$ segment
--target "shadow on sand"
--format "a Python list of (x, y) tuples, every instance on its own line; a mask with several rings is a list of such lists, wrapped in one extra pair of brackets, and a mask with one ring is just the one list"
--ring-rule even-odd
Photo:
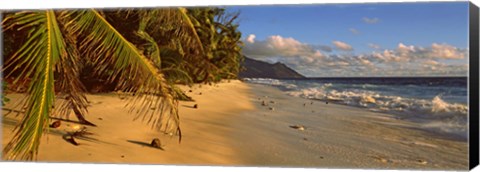
[(190, 106), (186, 105), (181, 105), (184, 107), (196, 109), (194, 105)]
[(151, 146), (149, 143), (145, 142), (130, 140), (128, 140), (126, 141), (134, 144), (141, 145), (142, 147), (144, 146), (156, 149), (159, 149), (164, 151), (165, 150), (161, 147), (159, 148)]

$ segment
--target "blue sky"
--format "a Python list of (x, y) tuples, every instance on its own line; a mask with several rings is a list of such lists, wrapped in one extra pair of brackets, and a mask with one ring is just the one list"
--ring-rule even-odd
[(281, 6), (246, 6), (228, 7), (229, 11), (240, 11), (240, 27), (245, 43), (244, 54), (257, 59), (273, 62), (280, 61), (308, 76), (419, 76), (451, 76), (466, 75), (468, 51), (468, 2), (424, 3), (380, 3), (358, 4), (285, 5)]

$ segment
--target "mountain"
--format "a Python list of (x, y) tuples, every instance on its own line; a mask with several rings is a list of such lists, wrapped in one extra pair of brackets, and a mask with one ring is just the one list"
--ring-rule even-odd
[(239, 73), (239, 77), (242, 78), (265, 78), (284, 79), (301, 78), (305, 78), (305, 77), (294, 70), (290, 68), (284, 64), (279, 62), (272, 64), (265, 62), (245, 57), (245, 59), (242, 65), (245, 69)]

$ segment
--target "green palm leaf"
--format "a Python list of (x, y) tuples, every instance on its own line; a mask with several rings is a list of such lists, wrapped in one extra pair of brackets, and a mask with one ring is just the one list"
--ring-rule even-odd
[(156, 65), (159, 69), (161, 66), (162, 61), (161, 58), (160, 53), (160, 49), (158, 45), (154, 39), (146, 32), (142, 30), (140, 30), (136, 32), (139, 37), (147, 41), (146, 45), (145, 45), (147, 52), (147, 53), (150, 58)]
[(142, 18), (143, 23), (140, 28), (145, 28), (146, 32), (153, 32), (157, 31), (156, 27), (160, 26), (165, 27), (169, 31), (173, 31), (169, 35), (172, 41), (172, 45), (177, 43), (173, 40), (177, 40), (182, 44), (182, 48), (174, 45), (180, 51), (186, 50), (186, 52), (183, 60), (187, 63), (194, 63), (198, 66), (202, 66), (202, 68), (195, 67), (189, 67), (187, 65), (189, 73), (195, 77), (194, 81), (204, 81), (206, 77), (204, 76), (210, 76), (209, 71), (212, 71), (216, 69), (214, 65), (208, 60), (212, 57), (212, 53), (209, 49), (205, 49), (206, 45), (199, 33), (201, 31), (200, 26), (204, 24), (199, 21), (195, 16), (190, 14), (188, 9), (180, 7), (179, 8), (165, 9), (155, 9), (143, 13)]
[[(182, 70), (178, 67), (174, 68), (165, 68), (161, 69), (161, 72), (164, 73), (167, 78), (167, 81), (172, 89), (174, 97), (178, 100), (189, 101), (193, 101), (193, 99), (185, 94), (184, 92), (173, 84), (178, 81), (182, 81), (186, 84), (190, 84), (193, 82), (191, 78), (186, 72)], [(144, 31), (148, 18), (146, 17), (141, 21), (139, 29), (136, 33), (139, 37), (143, 39), (148, 42), (144, 45), (146, 52), (156, 65), (157, 65), (158, 69), (162, 67), (161, 51), (156, 41), (148, 33)], [(181, 59), (181, 56), (177, 56), (178, 59)]]
[(199, 36), (197, 30), (196, 32), (195, 26), (193, 22), (194, 18), (193, 18), (189, 16), (186, 8), (183, 8), (179, 7), (178, 10), (185, 24), (184, 27), (185, 25), (186, 30), (188, 30), (192, 35), (196, 43), (200, 45), (198, 47), (200, 51), (200, 54), (204, 54), (205, 51), (203, 47), (202, 42)]
[(20, 124), (16, 129), (16, 133), (11, 141), (7, 145), (4, 150), (3, 154), (6, 159), (25, 159), (30, 160), (34, 158), (38, 152), (40, 141), (42, 134), (48, 127), (49, 114), (52, 109), (55, 96), (54, 89), (54, 78), (53, 73), (56, 62), (65, 54), (65, 44), (54, 13), (51, 9), (46, 11), (24, 12), (15, 14), (9, 19), (12, 25), (19, 25), (20, 29), (27, 28), (31, 28), (30, 32), (31, 34), (27, 41), (12, 58), (20, 63), (16, 66), (26, 66), (21, 73), (19, 78), (31, 78), (32, 81), (28, 90), (29, 95), (27, 103), (27, 108), (26, 113)]
[(74, 33), (68, 25), (72, 20), (68, 17), (74, 13), (71, 11), (62, 11), (58, 13), (58, 20), (61, 27), (60, 28), (65, 37), (67, 55), (61, 57), (61, 62), (57, 64), (56, 71), (59, 75), (58, 81), (60, 82), (57, 90), (61, 90), (65, 94), (65, 99), (57, 110), (59, 110), (53, 115), (57, 115), (60, 117), (65, 117), (69, 118), (69, 115), (72, 109), (78, 119), (80, 123), (95, 126), (95, 125), (85, 119), (85, 116), (88, 112), (87, 107), (88, 101), (84, 93), (86, 92), (85, 87), (80, 80), (80, 69), (83, 67), (80, 61), (80, 52), (78, 51), (77, 42), (78, 33)]
[[(181, 137), (180, 132), (178, 110), (178, 102), (172, 94), (173, 90), (168, 84), (164, 76), (150, 59), (144, 56), (138, 49), (115, 29), (98, 11), (92, 9), (90, 10), (78, 11), (75, 17), (74, 27), (78, 32), (86, 34), (85, 39), (81, 44), (83, 49), (89, 53), (89, 57), (93, 58), (99, 73), (106, 73), (107, 69), (113, 68), (114, 72), (109, 75), (109, 80), (113, 82), (116, 78), (122, 81), (117, 84), (117, 89), (129, 92), (134, 92), (135, 96), (130, 103), (132, 112), (135, 109), (137, 114), (136, 119), (140, 118), (148, 123), (152, 124), (152, 127), (163, 130), (170, 133), (175, 132)], [(140, 108), (134, 108), (136, 103), (140, 104)]]

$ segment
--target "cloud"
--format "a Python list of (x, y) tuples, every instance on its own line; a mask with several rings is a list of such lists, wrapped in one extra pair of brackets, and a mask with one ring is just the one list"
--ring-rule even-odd
[(429, 56), (433, 58), (453, 59), (461, 59), (466, 57), (466, 52), (462, 51), (459, 51), (459, 49), (453, 46), (446, 44), (441, 44), (433, 43), (431, 47), (431, 50)]
[(341, 76), (367, 76), (365, 74), (373, 75), (378, 69), (375, 63), (364, 56), (348, 55), (344, 54), (342, 55), (338, 55), (327, 55), (323, 58), (310, 59), (302, 58), (282, 58), (278, 60), (284, 63), (303, 74), (310, 76), (326, 76), (330, 77)]
[(358, 29), (353, 28), (350, 28), (349, 31), (354, 34), (356, 35), (361, 33), (357, 30)]
[(456, 64), (449, 64), (440, 61), (443, 59), (429, 59), (423, 58), (412, 61), (405, 61), (408, 59), (400, 58), (397, 54), (396, 50), (385, 50), (379, 54), (385, 58), (390, 58), (391, 61), (384, 61), (374, 58), (372, 54), (350, 55), (352, 54), (333, 54), (327, 55), (323, 58), (311, 58), (307, 57), (289, 58), (275, 58), (275, 60), (265, 60), (272, 62), (281, 62), (307, 76), (316, 77), (329, 77), (352, 76), (467, 76), (468, 66), (466, 60), (464, 63)]
[(374, 60), (375, 59), (381, 62), (396, 62), (405, 61), (405, 59), (403, 59), (393, 50), (383, 50), (383, 52), (374, 52), (371, 54), (371, 58), (372, 56)]
[(375, 24), (379, 22), (381, 20), (377, 18), (373, 18), (363, 17), (362, 19), (365, 23), (370, 24)]
[(402, 43), (399, 43), (396, 49), (392, 50), (387, 49), (382, 52), (374, 52), (370, 55), (374, 58), (380, 60), (384, 62), (388, 62), (393, 61), (393, 62), (406, 61), (414, 61), (434, 59), (442, 59), (459, 60), (467, 58), (467, 50), (458, 48), (451, 45), (445, 44), (432, 43), (431, 47), (422, 47), (411, 45), (406, 45)]
[[(361, 54), (357, 55), (351, 54), (331, 54), (315, 61), (305, 61), (297, 62), (295, 68), (306, 74), (319, 77), (324, 76), (328, 76), (332, 77), (339, 76), (466, 76), (468, 71), (467, 53), (467, 49), (462, 49), (446, 44), (432, 43), (429, 47), (424, 47), (400, 43), (393, 49), (376, 49), (371, 53)], [(317, 73), (316, 71), (311, 69), (317, 69)]]
[(352, 46), (344, 42), (338, 41), (334, 41), (332, 42), (337, 49), (344, 51), (351, 51), (353, 50)]
[(254, 43), (256, 41), (254, 40), (256, 36), (253, 34), (252, 34), (248, 35), (248, 37), (246, 38), (246, 42), (250, 43)]
[(429, 60), (424, 62), (422, 66), (415, 70), (431, 75), (446, 76), (444, 75), (457, 76), (466, 76), (468, 72), (468, 64), (447, 64), (435, 61)]
[(366, 66), (370, 68), (374, 68), (375, 67), (373, 63), (374, 62), (372, 62), (369, 60), (365, 58), (359, 58), (358, 60), (361, 64)]
[[(247, 41), (243, 49), (243, 53), (251, 57), (255, 58), (276, 57), (301, 57), (320, 58), (324, 56), (319, 50), (315, 49), (310, 45), (301, 42), (291, 37), (285, 38), (279, 35), (274, 35), (269, 37), (263, 41)], [(251, 36), (248, 37), (251, 38)]]
[[(358, 55), (357, 60), (350, 63), (353, 65), (357, 63), (366, 67), (363, 71), (368, 75), (368, 69), (372, 69), (369, 71), (377, 71), (372, 75), (379, 75), (381, 74), (399, 76), (465, 76), (468, 70), (467, 59), (467, 49), (462, 49), (446, 44), (433, 43), (427, 47), (423, 47), (412, 45), (408, 45), (400, 42), (395, 49), (385, 49), (366, 54)], [(361, 69), (358, 73), (362, 73)]]
[(371, 43), (369, 43), (368, 46), (373, 49), (380, 49), (381, 47), (379, 45)]
[(463, 49), (447, 44), (434, 43), (424, 47), (400, 42), (393, 49), (383, 49), (379, 45), (371, 43), (367, 45), (374, 50), (370, 53), (356, 54), (352, 53), (332, 53), (334, 49), (340, 51), (352, 51), (353, 47), (347, 43), (339, 41), (332, 41), (333, 46), (307, 44), (290, 37), (283, 37), (279, 35), (274, 35), (269, 37), (264, 40), (256, 40), (253, 34), (246, 37), (243, 52), (246, 56), (273, 63), (280, 62), (307, 76), (318, 77), (361, 76), (466, 76), (468, 71), (467, 49)]
[(440, 64), (438, 61), (432, 60), (429, 59), (429, 60), (424, 61), (423, 64), (426, 65), (436, 65)]
[(416, 51), (414, 46), (412, 45), (408, 46), (402, 43), (399, 43), (397, 49), (398, 52), (406, 54), (407, 53), (411, 53)]

